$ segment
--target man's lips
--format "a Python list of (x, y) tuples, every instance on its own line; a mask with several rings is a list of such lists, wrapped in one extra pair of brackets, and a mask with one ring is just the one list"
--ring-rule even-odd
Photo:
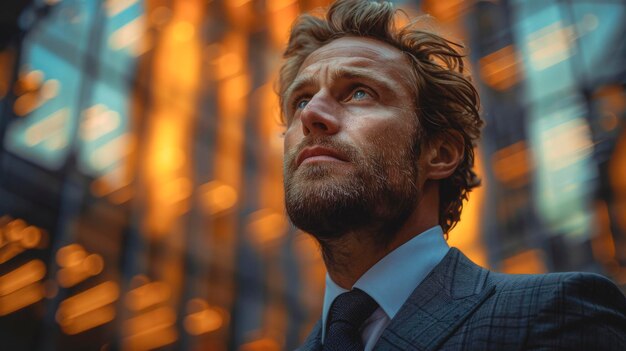
[(307, 160), (311, 161), (316, 160), (340, 161), (347, 162), (346, 158), (336, 151), (325, 147), (316, 146), (306, 148), (300, 152), (296, 160), (297, 167)]

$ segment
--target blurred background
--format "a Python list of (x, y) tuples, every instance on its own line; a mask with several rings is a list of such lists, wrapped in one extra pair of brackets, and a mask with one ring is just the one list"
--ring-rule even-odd
[[(290, 226), (283, 209), (281, 128), (274, 85), (290, 25), (299, 13), (328, 4), (319, 0), (13, 0), (0, 3), (0, 350), (292, 350), (301, 342), (320, 315), (325, 270), (314, 240)], [(396, 1), (410, 16), (428, 12), (438, 20), (444, 33), (469, 45), (474, 79), (482, 95), (486, 127), (477, 155), (483, 186), (471, 194), (460, 223), (449, 235), (449, 244), (459, 247), (476, 262), (500, 272), (522, 273), (580, 270), (605, 274), (623, 289), (626, 285), (626, 3), (615, 0)]]

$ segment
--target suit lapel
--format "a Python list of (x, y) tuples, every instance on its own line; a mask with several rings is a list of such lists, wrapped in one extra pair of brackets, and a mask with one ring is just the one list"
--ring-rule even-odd
[(374, 350), (400, 349), (405, 350), (437, 350), (472, 312), (494, 292), (494, 286), (485, 286), (488, 271), (476, 265), (455, 248), (451, 248), (444, 258), (415, 290), (383, 333)]
[(322, 346), (321, 341), (321, 318), (316, 324), (311, 332), (301, 347), (300, 347), (295, 351), (316, 351), (321, 350)]

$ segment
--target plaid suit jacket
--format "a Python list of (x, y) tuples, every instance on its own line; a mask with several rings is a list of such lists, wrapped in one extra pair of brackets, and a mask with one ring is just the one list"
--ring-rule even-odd
[[(384, 332), (373, 350), (590, 350), (626, 350), (626, 298), (612, 282), (599, 275), (588, 273), (557, 273), (537, 275), (511, 275), (491, 272), (476, 265), (455, 248), (451, 248), (445, 257), (414, 291)], [(321, 321), (319, 321), (299, 351), (321, 350)]]

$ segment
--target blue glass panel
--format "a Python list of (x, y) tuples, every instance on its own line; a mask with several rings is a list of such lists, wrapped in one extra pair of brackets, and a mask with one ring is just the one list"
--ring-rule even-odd
[(76, 127), (76, 108), (78, 101), (78, 92), (80, 77), (80, 72), (73, 66), (36, 42), (30, 40), (25, 43), (23, 65), (29, 70), (40, 70), (43, 75), (44, 86), (54, 79), (57, 83), (56, 95), (29, 114), (20, 119), (15, 121), (8, 127), (5, 148), (31, 161), (50, 169), (59, 169), (68, 155), (72, 136)]

